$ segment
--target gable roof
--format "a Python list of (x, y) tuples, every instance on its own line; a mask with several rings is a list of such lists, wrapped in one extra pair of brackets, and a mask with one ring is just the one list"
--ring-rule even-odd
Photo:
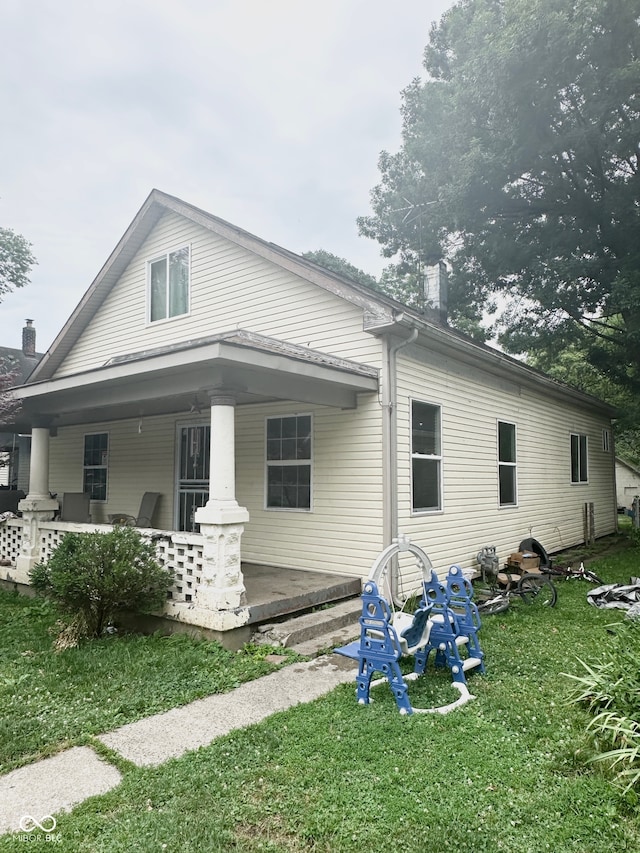
[(621, 466), (627, 469), (640, 478), (640, 469), (631, 463), (619, 456), (616, 456), (615, 459), (616, 464)]
[(419, 333), (418, 342), (447, 355), (452, 355), (469, 364), (478, 364), (493, 374), (510, 377), (558, 398), (570, 400), (575, 404), (598, 411), (605, 416), (614, 417), (617, 410), (594, 397), (562, 383), (492, 347), (477, 342), (461, 332), (442, 324), (439, 312), (428, 307), (421, 311), (413, 309), (380, 292), (325, 268), (275, 244), (264, 240), (222, 219), (157, 189), (153, 189), (119, 242), (50, 347), (28, 379), (27, 385), (51, 379), (82, 334), (106, 297), (162, 216), (169, 211), (181, 216), (363, 309), (364, 329), (372, 334), (391, 334), (407, 339), (415, 329)]
[(171, 212), (184, 217), (214, 233), (235, 243), (358, 306), (385, 322), (392, 322), (394, 312), (406, 310), (403, 305), (356, 282), (332, 272), (283, 248), (262, 239), (224, 220), (154, 188), (127, 230), (86, 292), (45, 355), (30, 380), (35, 381), (51, 378), (80, 337), (106, 297), (163, 214)]

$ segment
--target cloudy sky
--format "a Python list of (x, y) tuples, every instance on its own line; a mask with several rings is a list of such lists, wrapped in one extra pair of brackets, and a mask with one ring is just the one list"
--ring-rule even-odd
[(0, 306), (0, 345), (19, 348), (24, 318), (34, 318), (40, 352), (49, 346), (154, 186), (295, 252), (324, 248), (377, 275), (384, 265), (377, 243), (358, 237), (355, 217), (369, 213), (369, 192), (378, 180), (377, 159), (381, 150), (397, 151), (400, 140), (400, 91), (422, 71), (421, 60), (432, 20), (438, 20), (453, 0), (109, 0), (0, 0), (1, 55), (0, 224), (29, 238), (39, 262), (29, 286), (6, 297)]

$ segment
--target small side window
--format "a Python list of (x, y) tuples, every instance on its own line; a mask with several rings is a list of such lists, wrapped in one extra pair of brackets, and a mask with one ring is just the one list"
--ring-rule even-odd
[(90, 494), (90, 499), (96, 501), (107, 501), (108, 451), (109, 438), (108, 433), (86, 434), (84, 440), (83, 479), (83, 491)]
[(515, 506), (517, 502), (516, 439), (516, 424), (498, 421), (498, 464), (499, 486), (499, 500), (500, 506)]
[(588, 482), (588, 447), (587, 436), (584, 434), (571, 434), (570, 440), (571, 444), (571, 483), (584, 483)]

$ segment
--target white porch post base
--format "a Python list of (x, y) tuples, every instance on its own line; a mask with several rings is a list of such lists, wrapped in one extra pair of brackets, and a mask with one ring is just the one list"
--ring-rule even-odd
[(233, 611), (246, 606), (246, 593), (241, 567), (241, 537), (244, 530), (244, 524), (249, 518), (249, 512), (234, 501), (210, 501), (207, 505), (197, 510), (195, 520), (200, 526), (200, 532), (204, 539), (203, 554), (203, 573), (202, 582), (196, 593), (196, 606), (211, 611)]
[(249, 622), (249, 611), (247, 607), (240, 608), (233, 610), (212, 610), (191, 602), (174, 602), (168, 601), (164, 609), (164, 615), (171, 619), (188, 625), (220, 632), (230, 631), (242, 627)]
[(18, 507), (22, 514), (24, 523), (20, 551), (16, 561), (16, 568), (12, 580), (19, 583), (29, 584), (29, 572), (40, 560), (40, 523), (52, 520), (55, 513), (59, 508), (58, 502), (50, 497), (28, 497), (19, 502)]

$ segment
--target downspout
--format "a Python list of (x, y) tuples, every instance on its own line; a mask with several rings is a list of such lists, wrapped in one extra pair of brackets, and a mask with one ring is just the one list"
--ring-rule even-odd
[[(397, 430), (396, 410), (397, 406), (397, 382), (396, 371), (398, 351), (415, 342), (418, 336), (418, 328), (413, 328), (408, 338), (395, 344), (390, 344), (388, 336), (384, 338), (386, 352), (385, 367), (387, 375), (386, 389), (383, 396), (382, 405), (386, 415), (383, 419), (383, 478), (384, 482), (383, 507), (384, 547), (388, 547), (398, 535), (398, 500), (397, 487), (398, 483)], [(392, 570), (391, 575), (393, 588), (397, 576), (396, 572)], [(392, 589), (394, 595), (396, 590)]]

